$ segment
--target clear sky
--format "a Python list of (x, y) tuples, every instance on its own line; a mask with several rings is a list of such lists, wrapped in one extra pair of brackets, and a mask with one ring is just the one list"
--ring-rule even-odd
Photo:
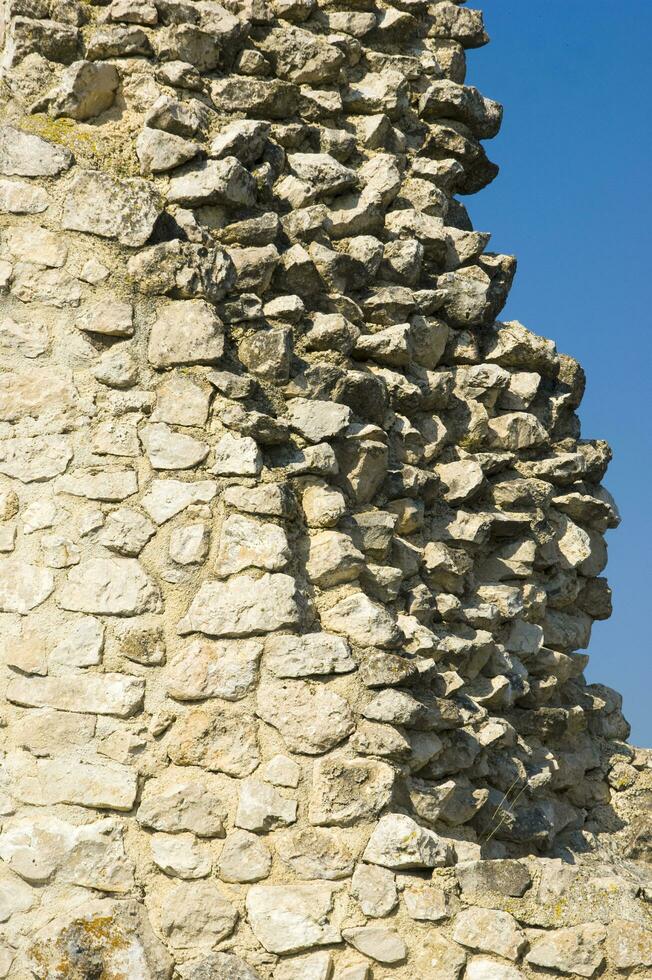
[(623, 524), (608, 535), (609, 559), (607, 574), (615, 596), (612, 620), (594, 624), (588, 680), (604, 683), (622, 692), (634, 744), (652, 746), (652, 617), (651, 534), (652, 324), (652, 256), (651, 251), (652, 117), (649, 98), (652, 85), (652, 0), (473, 0), (468, 6), (483, 8), (491, 44), (468, 53), (468, 82), (506, 106), (502, 134), (485, 146), (502, 171), (491, 186), (464, 200), (476, 228), (494, 233), (490, 249), (518, 255), (519, 269), (503, 319), (517, 319), (536, 332), (554, 339), (559, 350), (577, 358), (587, 372), (587, 390), (580, 411), (583, 437), (608, 439), (615, 455), (605, 482), (619, 504)]

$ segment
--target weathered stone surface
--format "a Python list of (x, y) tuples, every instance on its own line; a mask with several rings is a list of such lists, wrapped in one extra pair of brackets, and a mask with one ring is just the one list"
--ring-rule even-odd
[(105, 892), (127, 893), (133, 886), (132, 866), (125, 853), (122, 837), (122, 827), (116, 819), (107, 818), (78, 828), (54, 817), (46, 818), (41, 817), (28, 821), (15, 820), (4, 825), (0, 840), (0, 856), (9, 868), (32, 885), (42, 884), (55, 877), (60, 881)]
[(156, 194), (146, 182), (136, 178), (118, 180), (99, 171), (88, 170), (76, 174), (70, 182), (62, 216), (63, 228), (117, 240), (123, 245), (135, 247), (144, 245), (151, 233), (160, 210)]
[(230, 701), (240, 700), (254, 688), (257, 678), (258, 666), (263, 650), (262, 642), (257, 640), (230, 640), (215, 642), (197, 638), (185, 644), (170, 658), (165, 674), (168, 695), (180, 701), (195, 701), (211, 698), (220, 698)]
[(238, 913), (215, 883), (198, 881), (196, 882), (178, 882), (168, 888), (157, 902), (155, 913), (162, 934), (175, 950), (209, 949), (216, 943), (230, 935), (234, 930), (238, 917)]
[(54, 592), (54, 577), (51, 571), (28, 563), (20, 563), (10, 558), (1, 558), (0, 563), (0, 611), (25, 615), (31, 610), (44, 602)]
[(191, 604), (187, 614), (178, 624), (179, 633), (201, 632), (217, 637), (241, 637), (269, 633), (277, 629), (292, 628), (299, 625), (299, 609), (295, 595), (295, 580), (286, 574), (267, 574), (257, 579), (245, 574), (234, 576), (225, 582), (205, 582)]
[(606, 935), (606, 931), (603, 925), (598, 923), (588, 923), (580, 926), (555, 930), (542, 936), (534, 941), (526, 957), (526, 962), (534, 966), (550, 968), (567, 975), (578, 975), (584, 977), (592, 977), (604, 962), (604, 954), (601, 947)]
[(128, 616), (157, 610), (160, 600), (158, 589), (137, 560), (129, 558), (97, 558), (81, 563), (69, 572), (66, 582), (58, 594), (58, 602), (62, 608), (81, 612), (110, 615)]
[(265, 642), (265, 667), (279, 678), (297, 678), (336, 673), (346, 673), (356, 668), (356, 663), (345, 640), (341, 637), (323, 632), (295, 636), (284, 634), (270, 636)]
[(68, 169), (73, 161), (72, 154), (67, 150), (38, 136), (23, 131), (13, 126), (5, 125), (0, 128), (0, 174), (33, 177), (53, 177)]
[(326, 689), (300, 681), (268, 683), (260, 690), (257, 702), (257, 714), (264, 721), (278, 729), (291, 751), (313, 755), (329, 751), (354, 731), (355, 723), (352, 711), (347, 701), (339, 695)]
[(394, 875), (386, 869), (366, 864), (358, 864), (352, 879), (351, 887), (352, 893), (364, 914), (371, 917), (382, 917), (389, 914), (398, 904), (398, 897)]
[(269, 875), (272, 864), (271, 853), (263, 841), (257, 836), (244, 830), (235, 830), (227, 837), (219, 857), (218, 870), (219, 877), (226, 882), (241, 883), (255, 882), (264, 879)]
[(238, 514), (233, 514), (228, 516), (221, 528), (219, 546), (214, 568), (219, 576), (228, 576), (252, 567), (264, 569), (268, 571), (279, 571), (287, 566), (290, 556), (289, 544), (284, 530), (273, 523), (262, 523)]
[(287, 953), (340, 941), (341, 937), (338, 927), (330, 918), (336, 886), (321, 883), (317, 884), (308, 883), (289, 886), (277, 885), (254, 885), (247, 894), (246, 904), (249, 923), (258, 941), (270, 952)]
[(260, 761), (257, 739), (256, 727), (252, 718), (240, 712), (227, 712), (223, 710), (197, 708), (183, 715), (173, 728), (167, 747), (168, 754), (173, 763), (182, 766), (200, 766), (213, 772), (221, 772), (240, 778), (248, 775), (256, 769)]
[(371, 836), (363, 855), (364, 860), (393, 870), (440, 867), (451, 863), (450, 846), (433, 832), (422, 827), (409, 817), (401, 814), (388, 814), (381, 818)]
[(119, 974), (124, 968), (125, 963), (132, 964), (134, 980), (171, 980), (173, 961), (162, 942), (154, 935), (146, 910), (136, 901), (109, 901), (87, 900), (82, 906), (65, 911), (31, 936), (27, 953), (28, 962), (33, 973), (39, 980), (65, 975), (80, 976), (99, 969), (108, 976)]
[(361, 927), (345, 929), (342, 934), (346, 941), (353, 945), (357, 950), (379, 962), (389, 964), (396, 964), (401, 962), (405, 959), (407, 952), (406, 944), (395, 930), (377, 925), (369, 925)]
[(320, 826), (348, 826), (362, 819), (369, 819), (377, 816), (390, 800), (395, 780), (395, 772), (390, 766), (381, 761), (351, 758), (340, 755), (334, 755), (315, 762), (313, 770), (313, 781), (309, 807), (309, 819), (311, 823)]
[(527, 945), (525, 936), (513, 917), (506, 912), (476, 908), (463, 911), (457, 916), (453, 932), (453, 938), (462, 945), (483, 952), (491, 952), (508, 959), (517, 960)]
[(328, 629), (345, 635), (349, 640), (362, 646), (395, 647), (400, 639), (400, 632), (391, 614), (382, 606), (374, 602), (361, 592), (341, 600), (333, 606), (323, 611), (321, 615), (322, 624)]
[(73, 454), (69, 439), (64, 436), (37, 436), (24, 438), (20, 437), (0, 442), (0, 473), (26, 483), (48, 481), (65, 472)]
[(297, 807), (297, 801), (283, 796), (280, 792), (269, 785), (254, 779), (248, 779), (241, 783), (239, 789), (239, 801), (234, 823), (239, 827), (254, 832), (261, 833), (291, 824), (296, 821)]
[(221, 359), (224, 349), (224, 332), (222, 323), (211, 306), (202, 299), (170, 301), (162, 307), (150, 330), (148, 357), (152, 365), (157, 368), (163, 368), (185, 364), (209, 364)]
[(224, 823), (226, 811), (226, 804), (215, 776), (198, 770), (169, 768), (160, 775), (148, 780), (144, 786), (137, 815), (138, 822), (148, 828), (169, 833), (190, 831), (200, 837), (224, 837)]
[(129, 811), (135, 802), (137, 791), (137, 776), (124, 766), (114, 764), (110, 766), (80, 762), (75, 760), (35, 759), (25, 753), (16, 753), (8, 758), (8, 769), (12, 776), (12, 793), (20, 800), (33, 805), (46, 807), (61, 803), (65, 803), (98, 809), (111, 809)]
[(127, 717), (133, 714), (141, 707), (144, 693), (144, 681), (121, 674), (85, 674), (69, 674), (58, 677), (16, 677), (10, 681), (7, 691), (7, 698), (15, 704), (33, 707), (47, 707), (66, 711), (87, 712)]

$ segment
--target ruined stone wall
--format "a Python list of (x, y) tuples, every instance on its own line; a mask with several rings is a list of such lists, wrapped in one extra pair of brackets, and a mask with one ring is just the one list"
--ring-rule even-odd
[(610, 615), (604, 532), (619, 522), (614, 502), (601, 484), (610, 456), (606, 443), (582, 440), (576, 415), (585, 382), (579, 364), (516, 322), (497, 323), (515, 270), (514, 258), (488, 252), (489, 234), (474, 231), (461, 197), (481, 190), (498, 173), (481, 144), (499, 131), (501, 107), (464, 83), (466, 51), (487, 42), (480, 12), (446, 0), (226, 0), (115, 0), (107, 6), (69, 0), (3, 0), (0, 112), (0, 661), (2, 765), (0, 772), (0, 977), (27, 980), (529, 980), (544, 976), (651, 977), (650, 754), (630, 748), (618, 694), (583, 678), (592, 621)]

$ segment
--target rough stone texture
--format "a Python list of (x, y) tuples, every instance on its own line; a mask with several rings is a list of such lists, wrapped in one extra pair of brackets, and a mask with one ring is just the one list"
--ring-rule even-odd
[(498, 174), (484, 147), (500, 126), (501, 106), (465, 83), (467, 51), (487, 43), (481, 13), (459, 0), (230, 0), (226, 2), (6, 0), (0, 13), (0, 644), (0, 977), (15, 980), (531, 980), (546, 976), (646, 979), (652, 968), (652, 755), (630, 746), (618, 694), (584, 677), (592, 623), (610, 615), (604, 536), (620, 519), (603, 480), (611, 454), (604, 441), (583, 439), (577, 416), (585, 381), (580, 365), (519, 323), (499, 320), (516, 267), (513, 257), (490, 252), (488, 233), (474, 230), (465, 203)]

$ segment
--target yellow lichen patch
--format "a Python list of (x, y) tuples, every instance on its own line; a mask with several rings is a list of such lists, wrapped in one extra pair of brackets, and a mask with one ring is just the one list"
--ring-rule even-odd
[[(48, 940), (39, 941), (31, 947), (29, 954), (33, 968), (37, 976), (45, 980), (81, 980), (86, 976), (85, 961), (89, 957), (101, 956), (102, 970), (102, 980), (130, 980), (122, 971), (118, 972), (112, 969), (111, 961), (116, 954), (122, 953), (129, 948), (129, 941), (112, 916), (102, 916), (98, 915), (91, 918), (78, 920), (70, 925), (59, 937), (54, 945)], [(71, 950), (76, 951), (73, 956)]]
[(69, 149), (73, 154), (77, 163), (91, 169), (99, 169), (122, 177), (137, 176), (140, 172), (132, 141), (126, 133), (114, 126), (107, 125), (100, 128), (84, 124), (68, 118), (55, 119), (44, 113), (38, 113), (21, 118), (19, 125), (21, 129)]

